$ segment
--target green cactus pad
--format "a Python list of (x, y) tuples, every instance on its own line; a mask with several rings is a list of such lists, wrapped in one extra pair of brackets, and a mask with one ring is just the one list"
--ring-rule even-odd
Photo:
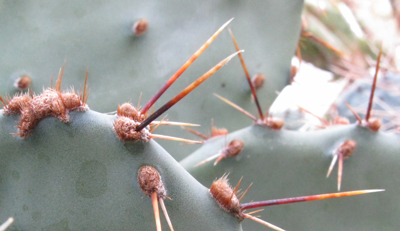
[[(55, 118), (50, 117), (41, 121), (30, 136), (25, 139), (9, 134), (15, 132), (17, 116), (4, 116), (0, 110), (0, 137), (1, 143), (0, 160), (0, 220), (6, 220), (10, 215), (16, 220), (9, 230), (156, 230), (151, 200), (140, 189), (137, 180), (138, 169), (144, 165), (150, 165), (156, 168), (160, 173), (169, 197), (165, 202), (171, 220), (176, 230), (241, 230), (239, 222), (224, 211), (214, 202), (207, 189), (200, 184), (183, 169), (169, 154), (154, 141), (148, 143), (136, 142), (121, 142), (116, 136), (113, 129), (114, 116), (106, 115), (89, 110), (85, 112), (71, 112), (69, 123), (62, 123)], [(163, 228), (167, 230), (168, 226), (161, 211)]]
[[(357, 141), (357, 147), (350, 158), (344, 160), (342, 187), (341, 191), (368, 189), (386, 189), (385, 192), (361, 196), (270, 207), (258, 214), (264, 219), (284, 229), (292, 230), (395, 230), (400, 224), (398, 217), (400, 209), (400, 203), (397, 199), (400, 192), (398, 175), (400, 174), (399, 165), (400, 136), (396, 134), (377, 133), (356, 125), (338, 126), (323, 130), (312, 132), (299, 132), (267, 129), (261, 126), (255, 125), (235, 132), (227, 136), (210, 140), (202, 147), (185, 159), (180, 162), (191, 174), (205, 186), (209, 186), (216, 177), (220, 177), (225, 173), (229, 173), (230, 182), (235, 183), (243, 176), (242, 187), (243, 191), (253, 181), (252, 187), (241, 202), (255, 201), (337, 192), (337, 165), (327, 180), (326, 176), (332, 157), (332, 152), (343, 142), (349, 139)], [(232, 139), (241, 139), (245, 144), (244, 148), (238, 157), (223, 160), (213, 167), (213, 162), (194, 167), (200, 161), (214, 154)], [(262, 226), (254, 222), (243, 221), (243, 230), (263, 230)]]
[[(85, 71), (89, 68), (89, 81), (90, 95), (88, 103), (93, 110), (104, 112), (116, 111), (116, 105), (129, 101), (136, 105), (142, 91), (142, 104), (149, 100), (155, 93), (223, 23), (234, 17), (231, 27), (241, 48), (245, 50), (244, 57), (251, 74), (262, 73), (268, 76), (265, 85), (258, 92), (264, 106), (271, 104), (276, 96), (275, 92), (280, 90), (288, 83), (290, 64), (290, 60), (294, 52), (299, 36), (301, 23), (300, 17), (303, 5), (303, 0), (261, 0), (249, 2), (241, 1), (177, 1), (135, 1), (121, 0), (109, 2), (101, 1), (50, 1), (46, 0), (39, 3), (28, 1), (0, 1), (0, 66), (0, 93), (13, 95), (16, 91), (13, 85), (15, 78), (23, 74), (29, 74), (32, 78), (32, 92), (40, 92), (43, 86), (49, 87), (51, 75), (56, 77), (59, 69), (66, 59), (65, 77), (63, 83), (64, 88), (73, 85), (78, 89), (83, 86)], [(209, 127), (211, 116), (214, 117), (217, 126), (226, 127), (225, 118), (219, 116), (220, 104), (213, 104), (216, 100), (212, 93), (216, 92), (231, 99), (249, 110), (254, 111), (249, 90), (239, 60), (232, 60), (229, 66), (219, 71), (214, 78), (206, 83), (167, 113), (169, 120), (196, 123)], [(221, 60), (236, 50), (227, 31), (223, 31), (213, 44), (207, 49), (165, 94), (156, 105), (156, 109)], [(194, 146), (178, 146), (174, 143), (161, 141), (160, 143), (176, 157), (181, 160), (187, 152), (177, 151), (185, 148), (194, 150)], [(148, 19), (149, 27), (145, 34), (139, 37), (133, 36), (132, 27), (136, 21), (143, 18)], [(182, 130), (178, 128), (159, 128), (160, 133), (182, 137)], [(231, 119), (238, 121), (232, 129), (238, 129), (249, 124), (233, 114)]]

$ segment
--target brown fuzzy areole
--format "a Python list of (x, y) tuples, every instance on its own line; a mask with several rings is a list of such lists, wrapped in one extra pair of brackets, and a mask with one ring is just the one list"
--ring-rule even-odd
[(228, 146), (227, 146), (222, 150), (220, 155), (217, 159), (214, 164), (215, 165), (225, 158), (228, 158), (236, 156), (241, 152), (245, 145), (243, 141), (239, 140), (232, 140), (229, 144)]
[(214, 181), (211, 186), (209, 190), (212, 196), (219, 205), (220, 207), (234, 216), (240, 220), (240, 221), (244, 219), (243, 214), (243, 213), (240, 208), (240, 203), (238, 198), (237, 197), (235, 192), (231, 187), (228, 181), (227, 176), (228, 175), (225, 175), (220, 178)]
[(260, 120), (256, 122), (261, 125), (266, 126), (272, 129), (279, 130), (284, 126), (284, 122), (283, 120), (279, 118), (269, 117), (267, 116), (264, 120), (260, 121)]
[(148, 142), (150, 139), (149, 134), (150, 136), (149, 127), (147, 127), (140, 131), (136, 131), (137, 127), (140, 123), (146, 119), (146, 114), (142, 114), (133, 106), (129, 103), (125, 103), (118, 107), (117, 114), (117, 118), (114, 122), (114, 129), (116, 133), (118, 138), (123, 141), (143, 141)]
[(159, 213), (159, 208), (158, 204), (160, 204), (171, 231), (174, 231), (173, 227), (166, 208), (164, 203), (164, 199), (167, 198), (172, 199), (166, 196), (166, 191), (160, 175), (158, 171), (154, 167), (148, 166), (142, 166), (138, 172), (138, 182), (141, 189), (145, 194), (151, 198), (154, 212), (157, 231), (161, 231), (161, 225)]
[(141, 19), (135, 23), (132, 29), (135, 36), (139, 36), (143, 34), (147, 31), (148, 27), (148, 21), (145, 19)]
[(237, 156), (242, 150), (244, 146), (244, 142), (240, 140), (232, 140), (224, 151), (224, 153), (226, 157), (230, 157)]
[(118, 106), (117, 115), (120, 116), (124, 116), (136, 121), (141, 122), (145, 120), (147, 116), (145, 114), (141, 114), (136, 108), (129, 103), (125, 103), (120, 106)]
[(338, 148), (337, 152), (342, 154), (343, 156), (343, 157), (347, 158), (347, 157), (351, 156), (355, 149), (357, 145), (357, 143), (353, 140), (347, 140)]
[(25, 75), (20, 78), (19, 78), (15, 81), (14, 86), (19, 90), (27, 90), (31, 84), (32, 83), (32, 79), (27, 75)]
[(85, 88), (82, 96), (75, 94), (73, 89), (65, 92), (61, 92), (62, 73), (60, 73), (55, 89), (51, 88), (45, 89), (41, 95), (34, 95), (30, 93), (15, 95), (11, 100), (10, 96), (6, 98), (6, 103), (2, 101), (4, 105), (3, 110), (3, 115), (20, 114), (20, 120), (17, 125), (18, 131), (16, 134), (24, 138), (28, 137), (41, 119), (51, 116), (56, 118), (65, 123), (69, 122), (69, 111), (85, 111), (89, 109), (86, 103), (87, 99), (86, 89), (87, 91), (87, 76), (86, 74)]
[(114, 122), (114, 129), (116, 133), (118, 138), (123, 141), (143, 141), (148, 142), (150, 139), (149, 135), (150, 133), (148, 128), (143, 129), (140, 131), (136, 131), (137, 126), (139, 126), (140, 122), (132, 120), (133, 119), (123, 116), (119, 116)]
[(21, 113), (20, 120), (17, 125), (18, 131), (17, 135), (19, 135), (23, 138), (25, 138), (29, 136), (33, 131), (35, 127), (39, 121), (40, 120), (36, 118), (35, 115), (33, 108), (29, 105), (26, 107), (24, 107)]
[[(17, 135), (20, 135), (23, 139), (29, 136), (37, 124), (40, 120), (50, 116), (54, 117), (65, 123), (69, 122), (69, 117), (68, 113), (71, 111), (85, 111), (89, 109), (87, 105), (83, 103), (80, 99), (80, 97), (72, 92), (61, 93), (53, 89), (45, 89), (41, 95), (35, 96), (28, 101), (26, 101), (26, 98), (17, 99), (21, 101), (19, 104), (21, 107), (20, 115), (21, 113), (20, 121), (17, 127), (18, 131)], [(12, 100), (7, 106), (11, 105)]]
[(254, 75), (252, 79), (251, 80), (251, 81), (253, 85), (256, 90), (260, 89), (263, 85), (266, 79), (265, 75), (261, 74), (256, 74), (258, 75)]
[(367, 123), (366, 127), (375, 132), (377, 132), (380, 128), (382, 125), (382, 120), (378, 118), (370, 118)]
[(138, 179), (139, 185), (142, 190), (146, 195), (151, 196), (152, 193), (157, 193), (157, 197), (160, 198), (164, 199), (166, 196), (166, 191), (160, 175), (158, 171), (154, 168), (150, 166), (143, 166), (139, 169), (138, 174)]
[(80, 96), (78, 95), (72, 90), (72, 92), (66, 92), (61, 94), (63, 103), (68, 110), (73, 111), (75, 110), (80, 111), (84, 111), (88, 109), (86, 107), (82, 107), (81, 100)]
[(9, 97), (6, 98), (6, 105), (5, 105), (3, 113), (4, 115), (21, 114), (22, 108), (23, 108), (28, 104), (31, 99), (28, 93), (23, 94), (15, 95), (12, 99)]

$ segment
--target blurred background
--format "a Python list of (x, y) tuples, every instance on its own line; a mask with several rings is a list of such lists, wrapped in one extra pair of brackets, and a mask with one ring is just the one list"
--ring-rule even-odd
[[(361, 118), (365, 117), (373, 78), (375, 74), (378, 54), (382, 50), (380, 69), (373, 104), (373, 116), (383, 119), (382, 131), (393, 132), (399, 132), (399, 118), (400, 104), (399, 100), (400, 76), (400, 41), (399, 37), (400, 19), (400, 1), (392, 0), (374, 0), (370, 1), (354, 0), (306, 0), (302, 20), (302, 31), (296, 54), (292, 61), (292, 84), (283, 90), (271, 108), (273, 114), (285, 117), (285, 121), (292, 121), (285, 126), (290, 129), (318, 129), (325, 125), (321, 121), (322, 119), (332, 124), (340, 117), (346, 117), (353, 123), (357, 120), (343, 102), (348, 102)], [(298, 113), (300, 106), (302, 113)]]

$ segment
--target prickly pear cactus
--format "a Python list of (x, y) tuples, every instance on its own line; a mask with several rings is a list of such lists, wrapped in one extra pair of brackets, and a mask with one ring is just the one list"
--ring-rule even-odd
[[(159, 172), (166, 191), (162, 195), (172, 223), (176, 230), (229, 230), (241, 230), (240, 221), (220, 208), (210, 195), (208, 189), (200, 184), (163, 149), (154, 141), (146, 142), (122, 141), (117, 138), (113, 125), (117, 116), (99, 113), (117, 111), (117, 105), (129, 101), (136, 104), (142, 91), (142, 102), (148, 100), (220, 25), (233, 17), (238, 23), (232, 26), (246, 51), (252, 61), (252, 72), (266, 74), (268, 85), (258, 92), (266, 98), (265, 104), (269, 104), (275, 96), (275, 91), (281, 89), (287, 82), (290, 59), (299, 35), (301, 13), (303, 1), (270, 1), (233, 3), (229, 1), (193, 3), (170, 2), (116, 1), (108, 3), (71, 1), (23, 2), (0, 1), (0, 29), (2, 33), (0, 40), (1, 63), (0, 74), (1, 78), (0, 91), (2, 95), (13, 95), (29, 84), (28, 99), (35, 99), (44, 86), (53, 88), (51, 78), (55, 80), (62, 63), (66, 60), (64, 86), (75, 85), (76, 90), (82, 88), (75, 83), (81, 82), (84, 90), (83, 79), (85, 71), (89, 69), (90, 96), (87, 103), (92, 110), (73, 111), (70, 107), (60, 107), (66, 103), (57, 92), (50, 97), (60, 97), (38, 121), (36, 112), (28, 113), (31, 117), (0, 112), (0, 221), (12, 216), (15, 220), (9, 230), (156, 230), (151, 200), (138, 182), (138, 171), (144, 166), (151, 166)], [(224, 92), (236, 91), (247, 97), (237, 97), (247, 103), (251, 101), (247, 87), (241, 78), (231, 78), (241, 68), (237, 60), (230, 65), (231, 69), (217, 74), (214, 78), (214, 83), (206, 83), (202, 91), (197, 91), (168, 112), (170, 120), (209, 124), (209, 112), (219, 110), (219, 105), (214, 105), (213, 91)], [(218, 38), (163, 97), (170, 98), (224, 57), (233, 52), (231, 41), (228, 34), (222, 34)], [(175, 144), (168, 146), (179, 159), (182, 147)], [(181, 134), (182, 130), (168, 130), (168, 135)], [(166, 219), (161, 218), (161, 226), (167, 227)], [(16, 104), (17, 111), (24, 109), (23, 104)], [(215, 116), (215, 121), (222, 121), (224, 117)], [(20, 133), (27, 123), (27, 133)], [(147, 26), (141, 21), (137, 24), (140, 19), (147, 19)], [(79, 100), (86, 102), (84, 93)], [(154, 105), (160, 107), (160, 101)]]
[[(377, 188), (385, 188), (385, 192), (371, 196), (361, 196), (357, 198), (336, 199), (326, 201), (273, 207), (259, 214), (269, 222), (288, 230), (345, 230), (349, 229), (362, 230), (392, 230), (399, 225), (397, 214), (400, 205), (395, 199), (399, 192), (397, 177), (392, 177), (399, 174), (397, 164), (400, 160), (398, 155), (400, 136), (393, 134), (376, 133), (356, 125), (338, 126), (334, 128), (312, 132), (276, 131), (258, 125), (254, 125), (232, 133), (225, 137), (216, 138), (209, 141), (202, 147), (185, 159), (180, 162), (189, 172), (204, 185), (211, 185), (214, 178), (228, 172), (230, 180), (234, 182), (244, 177), (242, 184), (244, 189), (252, 182), (254, 183), (242, 201), (271, 199), (337, 191), (337, 173), (336, 168), (327, 180), (326, 175), (335, 149), (348, 139), (354, 139), (357, 143), (357, 148), (349, 159), (344, 160), (342, 186), (343, 191), (351, 190)], [(197, 163), (216, 153), (232, 139), (242, 140), (245, 144), (241, 154), (235, 158), (224, 159), (215, 166), (211, 162), (195, 167)], [(243, 221), (243, 230), (261, 230), (261, 225)]]
[[(116, 136), (113, 126), (114, 117), (89, 110), (85, 112), (70, 112), (70, 122), (66, 124), (50, 117), (41, 121), (30, 136), (24, 140), (9, 134), (15, 132), (15, 121), (18, 117), (0, 115), (0, 139), (3, 143), (1, 154), (0, 171), (0, 208), (0, 217), (5, 220), (9, 216), (16, 218), (11, 230), (133, 230), (155, 230), (154, 217), (150, 199), (140, 189), (137, 177), (139, 168), (144, 165), (154, 166), (160, 173), (168, 195), (172, 200), (165, 199), (165, 204), (172, 222), (176, 230), (184, 230), (190, 227), (194, 230), (241, 230), (239, 222), (219, 208), (209, 195), (208, 190), (187, 173), (167, 152), (154, 141), (148, 143), (138, 142), (123, 143)], [(161, 225), (168, 227), (164, 219)]]
[[(116, 111), (116, 104), (128, 101), (136, 104), (142, 92), (142, 101), (147, 101), (209, 37), (218, 27), (231, 18), (235, 18), (231, 26), (246, 53), (253, 74), (262, 73), (267, 76), (265, 87), (259, 91), (265, 105), (272, 103), (276, 91), (280, 90), (287, 84), (291, 58), (299, 36), (303, 0), (241, 2), (223, 1), (184, 2), (180, 1), (130, 1), (122, 0), (110, 2), (87, 1), (83, 3), (79, 1), (60, 1), (28, 2), (0, 1), (0, 8), (0, 50), (1, 78), (0, 91), (2, 95), (15, 93), (14, 81), (22, 75), (30, 75), (32, 79), (31, 89), (35, 92), (41, 92), (43, 86), (50, 86), (50, 75), (57, 76), (58, 69), (66, 59), (64, 87), (73, 85), (79, 90), (78, 83), (88, 67), (90, 83), (90, 97), (88, 103), (92, 109), (101, 112)], [(215, 99), (213, 92), (225, 93), (238, 92), (236, 99), (251, 108), (251, 98), (248, 93), (248, 87), (241, 77), (234, 77), (241, 69), (238, 61), (234, 60), (230, 66), (216, 75), (213, 82), (206, 83), (202, 90), (195, 91), (182, 102), (167, 113), (170, 120), (196, 123), (209, 127), (211, 113), (217, 125), (226, 126), (224, 117), (218, 117), (219, 105), (214, 103)], [(225, 31), (183, 75), (156, 105), (157, 108), (223, 58), (232, 53), (232, 44), (228, 33)], [(178, 159), (182, 159), (188, 152), (183, 150), (195, 150), (193, 146), (181, 146), (161, 141), (162, 146)], [(148, 30), (140, 36), (135, 36), (132, 27), (139, 19), (148, 19)], [(179, 128), (169, 129), (158, 128), (161, 132), (180, 137), (183, 131)], [(232, 115), (237, 124), (233, 129), (238, 129), (245, 126), (239, 116)], [(188, 109), (187, 105), (197, 105)]]
[[(361, 188), (382, 188), (387, 189), (385, 193), (362, 202), (357, 198), (352, 201), (326, 202), (313, 206), (308, 204), (300, 206), (295, 210), (296, 205), (284, 207), (265, 213), (271, 222), (274, 218), (278, 221), (281, 216), (298, 217), (284, 224), (290, 229), (321, 230), (352, 229), (369, 230), (385, 229), (392, 230), (399, 225), (396, 213), (384, 213), (382, 217), (380, 212), (375, 209), (385, 203), (392, 212), (398, 210), (400, 204), (391, 202), (399, 192), (397, 185), (398, 181), (390, 177), (398, 174), (396, 166), (399, 160), (396, 150), (400, 148), (398, 134), (380, 131), (382, 123), (381, 118), (374, 118), (371, 113), (382, 52), (379, 52), (365, 119), (361, 119), (359, 115), (347, 104), (357, 118), (357, 123), (350, 125), (347, 119), (346, 125), (325, 124), (325, 129), (311, 132), (288, 131), (276, 126), (283, 123), (276, 118), (269, 117), (258, 119), (231, 102), (224, 98), (220, 98), (246, 115), (253, 119), (253, 126), (234, 132), (223, 138), (216, 138), (205, 142), (204, 146), (180, 162), (191, 174), (204, 184), (211, 184), (210, 178), (216, 175), (229, 174), (232, 179), (238, 179), (250, 171), (253, 183), (260, 186), (253, 192), (246, 195), (252, 196), (251, 200), (260, 200), (260, 197), (270, 196), (277, 197), (290, 197), (296, 190), (300, 194), (310, 194), (309, 190), (318, 191), (331, 191), (336, 186), (338, 191)], [(231, 140), (239, 140), (243, 142), (242, 154), (233, 158), (224, 154), (226, 149), (226, 142)], [(337, 160), (338, 166), (336, 184), (332, 184), (332, 178), (328, 180)], [(212, 159), (215, 153), (226, 160), (217, 162), (213, 165), (207, 162)], [(315, 211), (319, 212), (316, 222), (310, 222), (309, 214)], [(253, 223), (247, 226), (252, 230), (258, 229)], [(327, 213), (332, 213), (332, 217), (322, 217)], [(268, 188), (268, 184), (274, 185), (273, 189)], [(214, 165), (221, 163), (218, 167)]]

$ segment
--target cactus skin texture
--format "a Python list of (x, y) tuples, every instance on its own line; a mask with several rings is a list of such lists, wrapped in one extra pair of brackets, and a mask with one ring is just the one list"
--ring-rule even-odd
[[(242, 230), (239, 221), (219, 208), (206, 189), (191, 176), (162, 148), (154, 140), (148, 143), (138, 142), (120, 142), (113, 129), (114, 116), (106, 115), (89, 110), (85, 112), (70, 112), (70, 123), (65, 124), (52, 117), (40, 121), (30, 137), (23, 139), (10, 135), (15, 129), (16, 116), (4, 116), (0, 110), (0, 139), (3, 144), (0, 154), (0, 220), (5, 220), (10, 216), (14, 217), (15, 221), (10, 230), (155, 230), (154, 216), (150, 198), (145, 196), (137, 181), (137, 172), (142, 165), (151, 165), (160, 172), (168, 195), (173, 200), (165, 200), (169, 215), (176, 230), (206, 230)], [(165, 230), (168, 226), (163, 217), (162, 224)]]
[[(326, 173), (332, 158), (332, 152), (343, 142), (349, 139), (357, 141), (357, 147), (352, 156), (344, 161), (342, 185), (342, 191), (362, 189), (383, 188), (387, 191), (371, 196), (362, 196), (351, 198), (344, 198), (308, 203), (304, 203), (272, 207), (258, 214), (270, 222), (288, 230), (395, 230), (400, 224), (398, 217), (400, 206), (398, 198), (400, 191), (399, 168), (400, 158), (399, 154), (400, 146), (400, 137), (396, 134), (387, 134), (380, 132), (373, 132), (366, 128), (352, 124), (352, 125), (335, 126), (328, 129), (311, 132), (302, 132), (279, 130), (271, 130), (258, 125), (251, 126), (232, 133), (226, 137), (220, 137), (207, 141), (202, 147), (180, 162), (189, 172), (204, 185), (211, 185), (214, 178), (228, 172), (231, 182), (237, 181), (243, 176), (242, 186), (253, 182), (253, 185), (242, 201), (270, 199), (319, 193), (337, 192), (337, 177), (326, 178)], [(196, 163), (214, 154), (224, 145), (226, 140), (239, 139), (245, 142), (245, 146), (238, 157), (226, 159), (215, 167), (211, 162), (194, 168)], [(243, 230), (260, 230), (263, 226), (247, 221), (243, 221)], [(338, 174), (335, 168), (331, 175)]]
[[(115, 111), (117, 104), (130, 101), (135, 105), (142, 91), (142, 102), (148, 101), (165, 82), (215, 31), (218, 27), (231, 18), (235, 18), (230, 25), (235, 34), (240, 45), (245, 51), (244, 55), (251, 74), (262, 73), (267, 77), (264, 87), (258, 90), (265, 106), (271, 104), (276, 95), (275, 91), (280, 91), (288, 82), (290, 62), (299, 37), (301, 24), (300, 16), (303, 8), (303, 0), (263, 0), (251, 1), (207, 0), (203, 2), (171, 0), (166, 2), (153, 0), (145, 1), (133, 0), (101, 1), (89, 0), (84, 2), (75, 0), (71, 1), (60, 0), (54, 1), (45, 0), (39, 3), (31, 1), (0, 1), (0, 65), (0, 93), (13, 95), (16, 91), (13, 85), (18, 76), (28, 73), (32, 78), (32, 92), (41, 92), (43, 86), (49, 87), (51, 74), (56, 77), (60, 66), (66, 60), (65, 78), (63, 82), (64, 89), (73, 84), (78, 91), (86, 69), (89, 69), (90, 96), (88, 103), (93, 111), (105, 112)], [(228, 127), (226, 119), (214, 112), (221, 109), (212, 93), (216, 92), (240, 104), (252, 112), (251, 98), (248, 87), (242, 76), (233, 77), (242, 72), (239, 60), (232, 60), (228, 67), (217, 74), (200, 89), (195, 91), (183, 101), (168, 112), (168, 120), (196, 123), (208, 128), (210, 124), (210, 117), (212, 113), (217, 127)], [(156, 104), (157, 108), (223, 58), (235, 51), (228, 32), (224, 32), (218, 37)], [(158, 142), (177, 159), (181, 159), (198, 147), (192, 146), (180, 146), (170, 142)], [(133, 36), (132, 27), (140, 19), (148, 19), (148, 30), (139, 37)], [(159, 133), (178, 137), (182, 137), (182, 130), (178, 128), (160, 128)], [(232, 115), (231, 120), (237, 122), (229, 129), (238, 129), (246, 126), (240, 115)]]
[[(164, 83), (222, 23), (233, 17), (235, 23), (231, 26), (241, 47), (246, 49), (245, 57), (251, 74), (260, 73), (267, 75), (266, 85), (257, 92), (265, 100), (264, 104), (271, 104), (275, 96), (275, 91), (280, 90), (287, 84), (291, 57), (296, 46), (300, 30), (300, 16), (303, 5), (303, 0), (266, 0), (251, 2), (214, 1), (190, 2), (133, 1), (121, 0), (109, 2), (89, 1), (59, 1), (34, 2), (18, 1), (0, 1), (0, 50), (1, 76), (0, 93), (12, 95), (17, 92), (13, 85), (16, 78), (26, 74), (32, 78), (31, 89), (35, 92), (40, 92), (43, 86), (50, 87), (50, 75), (56, 76), (60, 65), (66, 60), (64, 86), (81, 83), (87, 67), (89, 71), (90, 97), (88, 103), (91, 109), (103, 112), (115, 111), (118, 103), (130, 101), (135, 105), (142, 91), (142, 102), (148, 100)], [(208, 190), (193, 178), (154, 141), (147, 143), (122, 142), (115, 136), (112, 125), (114, 117), (89, 110), (85, 112), (71, 112), (69, 122), (65, 124), (54, 118), (47, 118), (39, 122), (32, 134), (24, 140), (10, 134), (16, 131), (17, 116), (4, 116), (0, 110), (0, 221), (12, 216), (16, 220), (9, 230), (155, 230), (154, 217), (149, 198), (144, 196), (136, 181), (138, 169), (144, 165), (151, 165), (160, 172), (169, 197), (174, 200), (165, 200), (169, 215), (176, 230), (230, 230), (242, 230), (238, 220), (222, 210), (209, 195)], [(224, 113), (214, 113), (222, 109), (212, 93), (217, 92), (244, 106), (248, 111), (253, 111), (248, 87), (242, 77), (231, 78), (242, 70), (238, 60), (232, 63), (204, 86), (168, 112), (170, 120), (196, 123), (208, 126), (212, 113), (217, 126), (226, 127)], [(194, 79), (234, 50), (229, 34), (224, 32), (183, 75), (155, 106), (161, 105)], [(149, 29), (139, 37), (133, 35), (132, 26), (139, 19), (148, 19)], [(188, 152), (180, 151), (186, 147), (160, 141), (179, 160)], [(239, 114), (232, 114), (229, 121), (235, 121), (233, 129), (244, 127), (247, 123)], [(181, 137), (182, 129), (164, 131), (161, 127), (156, 132)], [(163, 228), (168, 229), (165, 220), (161, 217)]]

